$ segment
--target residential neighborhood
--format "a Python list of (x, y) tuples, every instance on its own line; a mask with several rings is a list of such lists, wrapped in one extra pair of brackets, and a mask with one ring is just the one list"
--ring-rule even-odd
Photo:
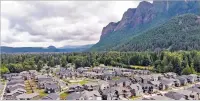
[(5, 81), (0, 83), (1, 95), (1, 99), (4, 100), (200, 100), (200, 76), (195, 74), (185, 75), (178, 75), (172, 72), (164, 73), (154, 73), (148, 70), (127, 69), (125, 68), (104, 66), (92, 67), (83, 67), (75, 69), (73, 66), (66, 68), (62, 67), (59, 65), (52, 67), (45, 65), (42, 70), (38, 71), (34, 70), (25, 71), (18, 73), (14, 73), (4, 74), (2, 77), (2, 81)]

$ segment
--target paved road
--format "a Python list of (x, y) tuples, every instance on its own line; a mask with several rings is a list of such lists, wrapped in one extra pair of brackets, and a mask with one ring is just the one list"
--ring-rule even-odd
[(187, 86), (185, 86), (173, 88), (170, 90), (164, 91), (160, 91), (157, 93), (149, 95), (143, 95), (142, 98), (147, 98), (151, 97), (156, 96), (156, 95), (162, 93), (160, 94), (164, 94), (170, 91), (174, 91), (186, 89), (195, 85), (196, 84), (200, 84), (200, 82), (194, 84), (190, 84)]
[(0, 101), (4, 100), (3, 99), (3, 96), (5, 91), (6, 85), (7, 87), (7, 82), (5, 82), (3, 91), (2, 92)]

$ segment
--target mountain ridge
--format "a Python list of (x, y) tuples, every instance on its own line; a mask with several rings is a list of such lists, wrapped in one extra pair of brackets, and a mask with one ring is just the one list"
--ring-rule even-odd
[(117, 46), (115, 45), (123, 44), (125, 40), (126, 41), (139, 34), (146, 30), (153, 28), (160, 25), (164, 23), (173, 17), (180, 15), (189, 13), (196, 14), (200, 15), (200, 1), (194, 0), (196, 1), (153, 1), (153, 3), (145, 2), (147, 1), (140, 2), (140, 3), (137, 8), (131, 8), (126, 11), (123, 15), (122, 19), (116, 23), (114, 22), (110, 23), (105, 27), (103, 29), (100, 38), (99, 42), (94, 45), (90, 50), (91, 51), (109, 51), (110, 49), (111, 48)]
[(93, 45), (94, 44), (90, 44), (86, 45), (83, 45), (71, 47), (67, 47), (55, 48), (57, 47), (50, 45), (52, 46), (44, 47), (12, 47), (4, 46), (0, 46), (1, 52), (2, 53), (14, 53), (29, 52), (81, 52), (85, 51)]

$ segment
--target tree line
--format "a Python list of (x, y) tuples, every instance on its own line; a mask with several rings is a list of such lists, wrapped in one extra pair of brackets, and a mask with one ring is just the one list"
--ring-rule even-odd
[(70, 63), (72, 64), (76, 67), (74, 68), (85, 67), (91, 67), (98, 66), (101, 64), (103, 64), (107, 66), (113, 66), (127, 68), (131, 68), (132, 65), (147, 66), (152, 66), (154, 67), (154, 71), (162, 73), (167, 72), (174, 72), (178, 74), (184, 74), (199, 73), (200, 71), (200, 51), (182, 51), (172, 52), (168, 51), (154, 52), (119, 52), (112, 51), (108, 52), (94, 52), (72, 53), (51, 53), (29, 54), (1, 54), (1, 74), (8, 73), (8, 72), (15, 73), (16, 73), (27, 70), (33, 70), (33, 69), (38, 71), (42, 69), (45, 64), (46, 64), (51, 67), (55, 67), (56, 65), (60, 65), (66, 68), (70, 67), (66, 64)]

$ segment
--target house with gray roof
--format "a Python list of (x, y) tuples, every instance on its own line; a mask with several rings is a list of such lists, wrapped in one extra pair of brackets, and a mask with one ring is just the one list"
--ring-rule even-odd
[(99, 80), (98, 83), (100, 87), (100, 90), (102, 90), (106, 89), (110, 87), (109, 83), (107, 81)]
[(132, 95), (130, 96), (141, 96), (139, 95), (143, 94), (143, 90), (141, 85), (137, 83), (136, 84), (132, 84), (127, 88), (129, 88)]
[(151, 84), (147, 83), (140, 83), (141, 86), (143, 90), (143, 93), (147, 93), (145, 94), (149, 93), (150, 94), (156, 91), (155, 87)]
[(159, 89), (159, 87), (161, 84), (161, 82), (159, 81), (149, 81), (149, 84), (151, 84), (156, 88), (154, 89)]
[(179, 80), (181, 86), (182, 85), (183, 86), (187, 84), (188, 82), (186, 77), (180, 76), (176, 78)]
[(173, 80), (167, 79), (161, 79), (163, 80), (158, 80), (160, 81), (159, 90), (162, 90), (169, 89), (175, 86), (175, 84)]
[(182, 94), (184, 95), (186, 100), (198, 100), (198, 94), (197, 93), (190, 90), (180, 90), (176, 91), (177, 93)]
[(116, 86), (122, 87), (126, 87), (130, 85), (132, 84), (130, 83), (132, 83), (130, 79), (126, 78), (121, 78), (119, 79), (114, 81)]
[(169, 92), (164, 94), (164, 96), (165, 96), (169, 98), (176, 100), (185, 100), (185, 96), (182, 94), (180, 94), (176, 92), (170, 92), (172, 91)]
[(69, 94), (66, 98), (66, 100), (84, 100), (84, 98), (80, 95), (83, 95), (79, 92), (73, 92)]
[(81, 92), (81, 96), (82, 96), (84, 100), (102, 100), (102, 96), (100, 94), (97, 90), (92, 90), (94, 91), (85, 91)]
[(169, 73), (164, 73), (164, 77), (169, 78), (176, 78), (177, 76), (177, 74), (173, 72), (167, 72)]
[(8, 82), (7, 85), (14, 85), (18, 83), (23, 84), (24, 84), (24, 80), (12, 80)]
[(79, 84), (72, 84), (74, 85), (70, 85), (68, 91), (68, 93), (75, 92), (80, 92), (84, 90), (83, 86)]
[(156, 81), (161, 80), (164, 76), (165, 75), (159, 74), (151, 74), (151, 79), (152, 81)]
[(50, 93), (55, 93), (60, 91), (61, 90), (59, 86), (55, 83), (51, 84), (53, 83), (47, 83), (45, 86), (45, 92)]
[(10, 73), (6, 74), (2, 74), (4, 75), (2, 77), (7, 80), (10, 80), (10, 78), (15, 76), (19, 76), (19, 73)]
[(18, 88), (8, 93), (6, 92), (4, 95), (4, 99), (9, 100), (17, 100), (17, 96), (22, 94), (26, 93), (26, 90), (21, 88)]
[(119, 100), (119, 92), (116, 90), (119, 88), (115, 87), (110, 87), (112, 88), (108, 88), (101, 91), (102, 99), (103, 100)]
[(142, 75), (138, 77), (142, 78), (141, 79), (141, 83), (148, 83), (149, 80), (150, 82), (152, 77), (149, 75)]
[(84, 89), (89, 91), (98, 90), (100, 86), (97, 82), (91, 82), (87, 83), (83, 85)]
[(32, 93), (28, 94), (24, 93), (25, 94), (21, 94), (17, 96), (16, 95), (17, 100), (34, 100), (35, 98), (39, 98), (39, 94), (37, 93)]

